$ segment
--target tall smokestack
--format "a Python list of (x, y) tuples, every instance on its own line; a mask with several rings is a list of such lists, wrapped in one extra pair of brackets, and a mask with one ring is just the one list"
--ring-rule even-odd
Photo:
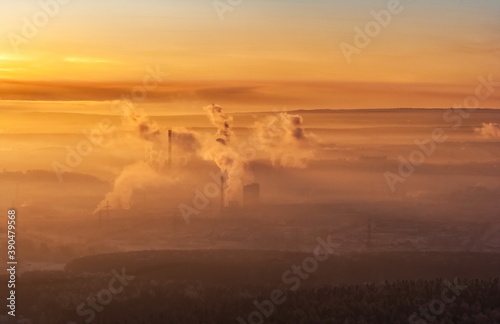
[(173, 133), (171, 129), (169, 129), (168, 132), (168, 168), (171, 169), (172, 167), (172, 147)]

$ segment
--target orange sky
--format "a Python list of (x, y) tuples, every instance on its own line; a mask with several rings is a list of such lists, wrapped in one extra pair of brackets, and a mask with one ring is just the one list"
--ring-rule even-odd
[[(478, 76), (492, 74), (494, 80), (500, 80), (498, 47), (500, 32), (500, 2), (492, 0), (464, 1), (401, 1), (402, 12), (392, 16), (392, 22), (348, 63), (339, 47), (341, 43), (354, 44), (355, 26), (363, 28), (372, 19), (371, 10), (380, 11), (387, 7), (388, 1), (373, 0), (357, 1), (245, 0), (233, 10), (225, 12), (222, 21), (211, 1), (150, 0), (72, 1), (62, 6), (29, 38), (18, 44), (17, 50), (12, 45), (13, 34), (22, 37), (26, 19), (31, 22), (42, 10), (38, 1), (29, 1), (20, 3), (0, 2), (0, 61), (0, 109), (67, 110), (83, 112), (104, 112), (110, 101), (117, 99), (142, 83), (147, 67), (159, 67), (165, 75), (163, 82), (149, 93), (143, 105), (166, 114), (191, 113), (211, 102), (231, 107), (234, 111), (269, 110), (273, 108), (304, 108), (449, 107), (474, 93)], [(482, 107), (500, 108), (500, 93), (495, 93), (490, 99), (481, 103)]]

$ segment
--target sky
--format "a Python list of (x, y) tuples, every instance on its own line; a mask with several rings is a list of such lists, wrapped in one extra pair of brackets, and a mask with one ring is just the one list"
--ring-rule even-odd
[[(242, 0), (239, 5), (231, 6), (227, 0), (214, 1), (204, 0), (63, 0), (19, 1), (0, 0), (0, 112), (18, 110), (41, 111), (65, 111), (83, 113), (106, 113), (112, 101), (130, 93), (134, 87), (141, 86), (150, 69), (161, 70), (162, 79), (155, 88), (148, 91), (146, 100), (140, 102), (154, 114), (192, 114), (213, 101), (234, 111), (257, 111), (274, 109), (439, 108), (448, 108), (474, 93), (480, 75), (500, 80), (500, 2), (496, 0), (418, 0), (401, 0), (398, 13), (389, 14), (390, 21), (371, 37), (366, 47), (356, 47), (356, 28), (364, 29), (367, 24), (375, 22), (372, 12), (381, 13), (395, 0)], [(480, 103), (483, 108), (500, 108), (500, 94), (494, 93), (489, 99)], [(357, 52), (347, 55), (343, 51), (347, 46)], [(29, 27), (33, 20), (39, 27)]]

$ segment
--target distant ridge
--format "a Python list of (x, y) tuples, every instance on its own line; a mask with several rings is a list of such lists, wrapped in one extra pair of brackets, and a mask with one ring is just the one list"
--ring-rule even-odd
[[(457, 108), (347, 108), (345, 109), (304, 109), (285, 111), (291, 113), (326, 113), (349, 112), (410, 112), (423, 111), (427, 112), (432, 111), (441, 112), (447, 110), (453, 110)], [(470, 110), (476, 112), (500, 112), (500, 108), (480, 108), (474, 109), (464, 108), (464, 110)]]
[[(301, 109), (277, 111), (234, 111), (228, 110), (227, 113), (234, 115), (247, 115), (270, 114), (274, 114), (282, 112), (293, 113), (369, 113), (413, 112), (441, 112), (456, 108), (351, 108), (335, 109), (326, 108), (322, 109)], [(122, 115), (90, 113), (84, 113), (76, 111), (66, 112), (40, 111), (22, 111), (15, 114), (30, 115), (34, 118), (49, 116), (53, 118), (57, 117), (61, 118), (71, 116), (89, 120), (100, 120), (103, 118), (120, 118)], [(180, 114), (148, 114), (149, 117), (154, 118), (167, 118), (206, 117), (205, 113), (199, 112), (200, 113), (190, 112), (192, 113)], [(474, 113), (495, 112), (500, 112), (500, 108), (486, 108), (470, 109), (464, 108), (464, 110), (469, 110)]]

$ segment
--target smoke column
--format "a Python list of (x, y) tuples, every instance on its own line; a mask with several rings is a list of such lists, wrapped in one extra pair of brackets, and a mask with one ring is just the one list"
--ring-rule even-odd
[(225, 197), (230, 200), (235, 200), (239, 193), (245, 180), (250, 180), (251, 176), (248, 175), (245, 162), (241, 155), (235, 147), (234, 142), (235, 138), (231, 127), (232, 123), (232, 118), (227, 116), (223, 111), (222, 107), (213, 104), (204, 108), (211, 122), (217, 129), (215, 141), (210, 141), (205, 143), (202, 155), (205, 160), (213, 160), (225, 176)]

